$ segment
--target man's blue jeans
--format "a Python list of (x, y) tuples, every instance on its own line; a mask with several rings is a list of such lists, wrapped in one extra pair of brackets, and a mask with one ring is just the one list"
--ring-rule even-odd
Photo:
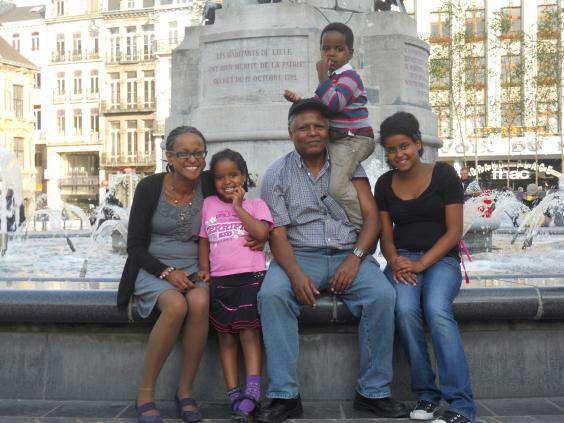
[[(396, 290), (396, 321), (401, 341), (410, 361), (412, 389), (418, 399), (439, 403), (442, 396), (448, 403), (450, 410), (473, 420), (476, 415), (476, 408), (473, 398), (469, 371), (458, 326), (452, 311), (452, 304), (460, 289), (461, 279), (460, 264), (454, 257), (446, 256), (417, 276), (416, 286), (394, 282), (390, 266), (386, 267), (385, 273), (389, 280), (393, 282)], [(439, 376), (440, 390), (436, 387), (434, 374), (429, 357), (424, 330), (424, 318), (427, 322), (431, 335), (433, 349), (436, 357)], [(424, 254), (399, 249), (398, 254), (416, 260)]]
[[(395, 292), (389, 281), (385, 278), (373, 257), (369, 256), (362, 263), (352, 286), (340, 296), (353, 315), (360, 317), (359, 329), (360, 371), (356, 389), (362, 395), (369, 398), (382, 398), (391, 396), (390, 385), (393, 376), (392, 365)], [(258, 295), (258, 304), (266, 353), (269, 382), (267, 397), (272, 398), (294, 399), (298, 394), (297, 366), (299, 343), (297, 318), (300, 313), (300, 306), (292, 290), (290, 281), (286, 273), (276, 261), (272, 260)], [(314, 252), (296, 250), (295, 255), (299, 266), (313, 281), (320, 291), (328, 290), (330, 280), (341, 263), (350, 253), (345, 251), (341, 252), (319, 250)]]

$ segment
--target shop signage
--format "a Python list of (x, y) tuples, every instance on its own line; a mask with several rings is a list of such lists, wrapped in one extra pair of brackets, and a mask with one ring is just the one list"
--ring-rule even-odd
[(510, 163), (492, 162), (470, 168), (470, 174), (474, 176), (491, 171), (492, 179), (529, 179), (532, 173), (538, 170), (539, 173), (544, 173), (548, 176), (560, 177), (561, 173), (554, 169), (552, 165), (546, 165), (545, 163), (525, 162), (518, 161), (520, 162)]
[(485, 137), (491, 134), (501, 134), (504, 138), (510, 134), (512, 136), (522, 136), (526, 133), (532, 132), (537, 133), (545, 133), (547, 130), (545, 126), (535, 126), (531, 127), (478, 127), (474, 129), (474, 132), (477, 137)]

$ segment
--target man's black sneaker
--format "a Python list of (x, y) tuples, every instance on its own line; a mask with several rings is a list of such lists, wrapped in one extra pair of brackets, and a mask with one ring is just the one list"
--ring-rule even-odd
[(461, 415), (448, 410), (445, 410), (439, 417), (432, 421), (432, 423), (473, 423), (469, 419)]
[(284, 399), (276, 398), (271, 400), (269, 404), (260, 411), (256, 418), (257, 421), (263, 423), (280, 423), (289, 418), (299, 417), (303, 414), (303, 409), (300, 396), (298, 394), (298, 397), (293, 399)]
[(439, 405), (429, 401), (423, 400), (418, 400), (415, 408), (411, 411), (410, 415), (410, 419), (417, 420), (430, 420), (434, 418), (440, 407)]
[(390, 397), (382, 398), (366, 398), (357, 392), (353, 404), (354, 409), (359, 410), (368, 410), (373, 412), (377, 417), (398, 418), (407, 417), (409, 414), (409, 410), (405, 405), (398, 401), (397, 401)]

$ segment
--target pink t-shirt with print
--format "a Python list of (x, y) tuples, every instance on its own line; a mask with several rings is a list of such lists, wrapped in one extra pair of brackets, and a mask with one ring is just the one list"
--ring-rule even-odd
[[(245, 238), (248, 234), (231, 203), (224, 202), (216, 196), (211, 196), (204, 199), (202, 213), (202, 223), (199, 236), (203, 238), (208, 238), (210, 246), (210, 276), (220, 276), (250, 272), (266, 271), (266, 259), (264, 251), (254, 251), (243, 245), (247, 242)], [(243, 200), (242, 206), (250, 215), (259, 220), (267, 221), (271, 227), (273, 220), (269, 208), (263, 200), (258, 199)]]

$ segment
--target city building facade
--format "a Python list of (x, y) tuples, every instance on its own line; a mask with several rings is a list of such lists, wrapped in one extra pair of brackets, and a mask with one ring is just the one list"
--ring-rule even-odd
[(32, 63), (24, 57), (5, 40), (0, 37), (0, 145), (14, 153), (20, 166), (22, 181), (22, 193), (23, 199), (33, 199), (36, 191), (35, 176), (35, 146), (33, 138), (34, 127), (33, 96), (36, 74), (39, 69)]
[(533, 182), (548, 187), (556, 185), (564, 157), (563, 120), (562, 106), (563, 90), (562, 81), (563, 47), (562, 5), (560, 0), (424, 0), (405, 0), (405, 5), (408, 13), (416, 20), (419, 36), (429, 42), (431, 49), (429, 68), (430, 78), (430, 102), (439, 119), (439, 135), (444, 142), (439, 154), (440, 160), (451, 162), (458, 168), (466, 165), (485, 187), (515, 189)]
[(38, 0), (39, 6), (10, 8), (0, 13), (0, 34), (20, 47), (22, 55), (40, 67), (40, 84), (36, 90), (36, 129), (35, 134), (38, 189), (47, 193), (49, 205), (54, 206), (61, 201), (79, 205), (86, 209), (100, 202), (115, 175), (122, 173), (135, 173), (142, 177), (161, 169), (156, 152), (163, 138), (164, 121), (170, 112), (170, 88), (171, 52), (183, 39), (185, 26), (200, 24), (203, 2), (185, 0)]

